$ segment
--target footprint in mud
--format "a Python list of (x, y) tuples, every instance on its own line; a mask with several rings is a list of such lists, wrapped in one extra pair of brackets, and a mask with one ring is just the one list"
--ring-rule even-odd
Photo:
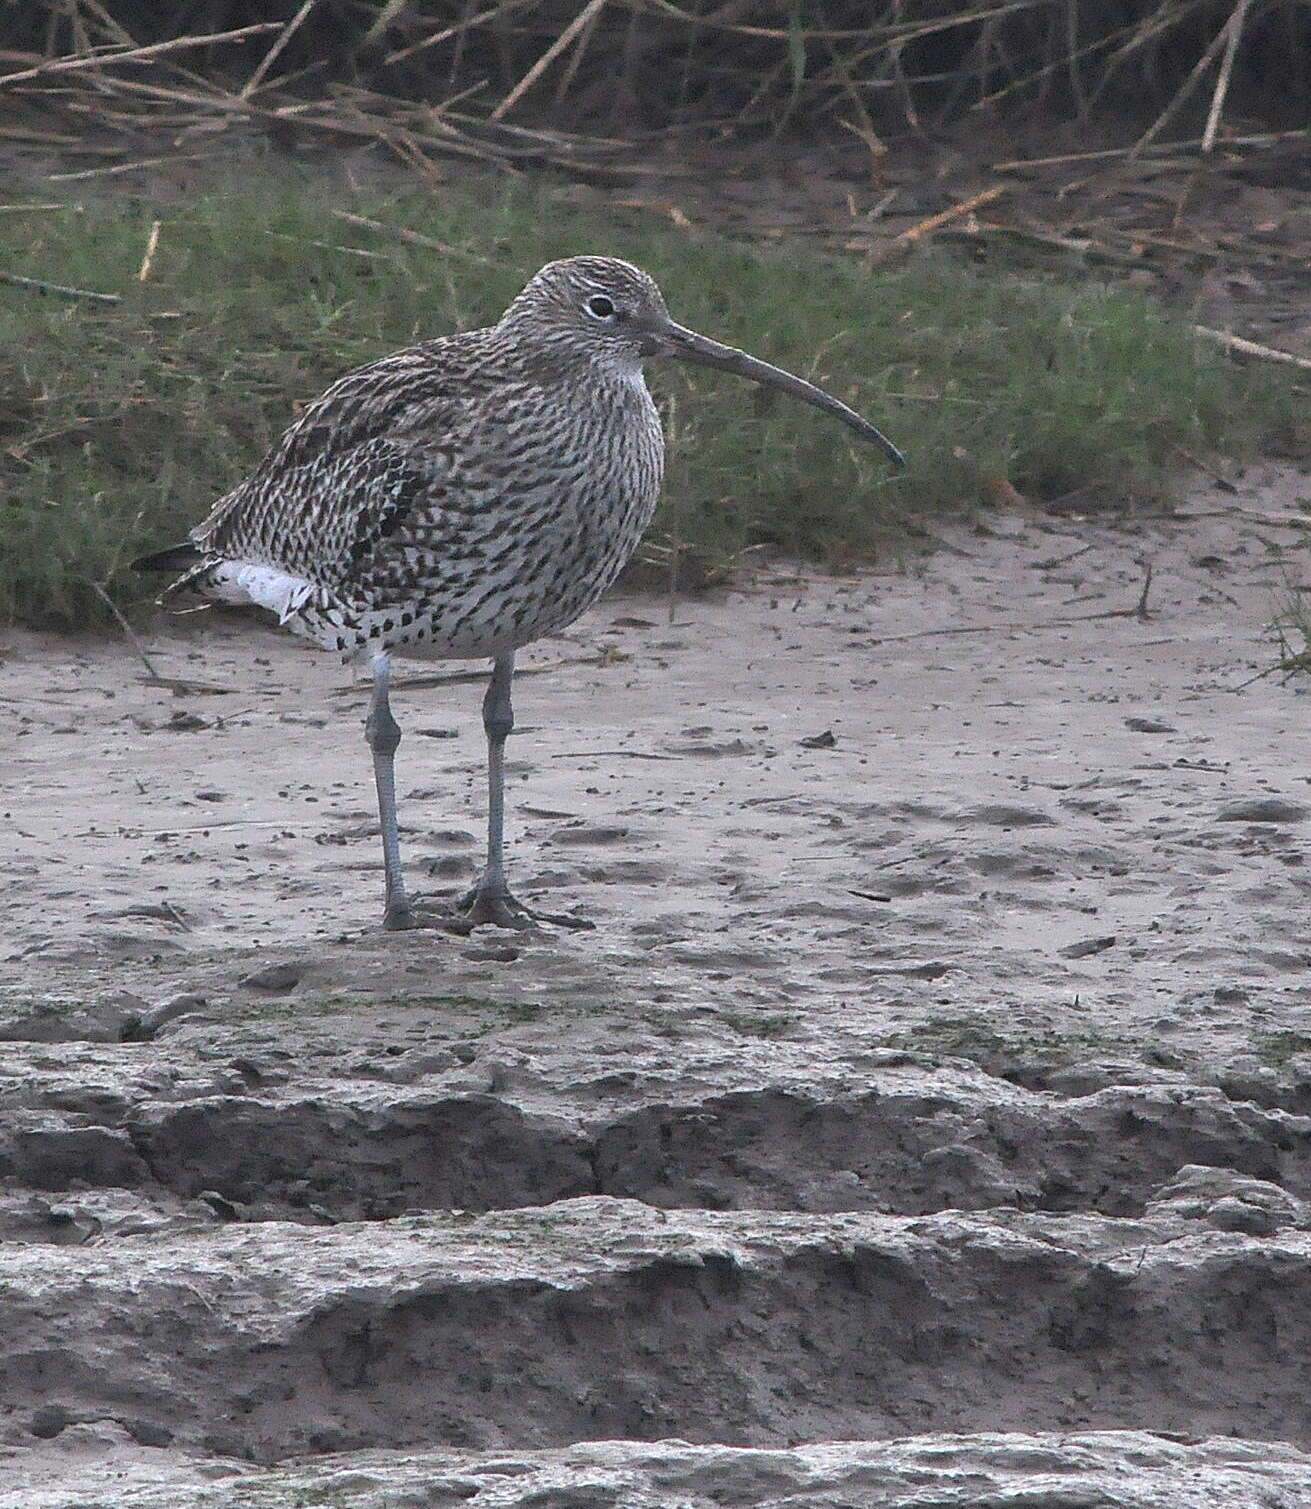
[(719, 946), (701, 941), (686, 941), (669, 943), (664, 956), (681, 964), (712, 972), (721, 971), (728, 977), (742, 971), (776, 968), (779, 961), (776, 953), (762, 949), (741, 948), (730, 945)]
[(1049, 861), (1053, 856), (1054, 851), (1023, 846), (1016, 851), (982, 852), (969, 856), (965, 862), (980, 875), (1015, 880), (1055, 880), (1059, 872)]
[(641, 852), (653, 846), (647, 829), (625, 825), (575, 822), (554, 829), (540, 842), (543, 851), (558, 846), (583, 850), (617, 848), (621, 852), (610, 858), (589, 862), (581, 854), (575, 876), (590, 884), (659, 884), (674, 878), (678, 872), (672, 862), (647, 857)]
[(91, 928), (81, 935), (62, 934), (30, 946), (23, 951), (25, 955), (38, 954), (51, 961), (73, 962), (95, 958), (117, 961), (151, 960), (165, 953), (183, 952), (187, 945), (178, 938), (161, 932), (150, 933), (119, 928)]
[(477, 869), (477, 862), (471, 853), (452, 853), (430, 857), (422, 863), (425, 874), (433, 877), (458, 879), (473, 875)]
[(608, 845), (624, 843), (637, 845), (645, 841), (647, 836), (639, 830), (626, 826), (583, 823), (572, 823), (566, 826), (554, 829), (549, 838), (543, 841), (544, 846), (550, 843), (574, 846)]
[(666, 742), (663, 747), (671, 754), (708, 759), (739, 757), (763, 752), (763, 746), (737, 738), (725, 740), (694, 739), (682, 742)]
[(983, 804), (972, 808), (961, 814), (960, 821), (964, 823), (977, 823), (1005, 829), (1040, 826), (1057, 826), (1057, 819), (1040, 809), (1002, 803), (998, 804)]
[(632, 859), (615, 859), (604, 864), (582, 865), (579, 872), (589, 884), (659, 884), (678, 878), (679, 872), (675, 865), (668, 862), (636, 858)]

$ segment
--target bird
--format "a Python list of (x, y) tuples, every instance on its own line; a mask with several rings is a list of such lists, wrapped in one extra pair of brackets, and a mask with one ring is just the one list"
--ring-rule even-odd
[[(305, 409), (245, 480), (223, 496), (183, 543), (135, 560), (137, 570), (180, 572), (159, 600), (184, 592), (271, 612), (281, 626), (373, 674), (365, 736), (372, 755), (383, 850), (385, 930), (431, 925), (464, 932), (483, 924), (526, 930), (542, 923), (591, 927), (582, 917), (536, 911), (513, 895), (504, 866), (504, 750), (513, 726), (511, 688), (517, 650), (570, 624), (603, 594), (630, 560), (653, 515), (662, 487), (664, 442), (660, 417), (644, 380), (644, 360), (664, 357), (728, 372), (780, 390), (835, 417), (900, 467), (905, 458), (885, 435), (844, 403), (800, 377), (675, 323), (654, 278), (626, 260), (586, 254), (549, 262), (532, 277), (494, 325), (426, 340), (346, 373)], [(492, 668), (482, 708), (487, 748), (487, 851), (481, 878), (451, 911), (428, 911), (406, 892), (399, 849), (393, 760), (402, 735), (388, 701), (395, 655), (445, 659), (490, 659)]]

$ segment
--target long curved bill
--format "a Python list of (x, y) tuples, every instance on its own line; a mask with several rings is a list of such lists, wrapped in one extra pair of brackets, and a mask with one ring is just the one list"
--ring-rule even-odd
[(814, 384), (737, 349), (717, 342), (672, 322), (652, 332), (656, 353), (729, 372), (778, 389), (841, 420), (865, 439), (877, 445), (896, 466), (904, 466), (905, 457), (886, 436), (852, 409)]

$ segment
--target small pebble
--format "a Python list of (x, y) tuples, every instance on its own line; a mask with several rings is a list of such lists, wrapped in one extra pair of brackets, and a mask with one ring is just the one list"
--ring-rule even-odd
[(140, 1014), (125, 1032), (125, 1041), (150, 1041), (164, 1025), (184, 1015), (204, 1011), (208, 1005), (205, 999), (192, 993), (184, 992), (172, 997)]
[(1061, 957), (1074, 960), (1096, 954), (1114, 947), (1117, 941), (1117, 935), (1107, 935), (1102, 937), (1086, 939), (1066, 946), (1057, 951)]
[(304, 972), (304, 966), (295, 963), (285, 962), (266, 966), (241, 978), (239, 983), (251, 989), (272, 993), (283, 993), (292, 990), (300, 981)]
[(196, 731), (206, 729), (212, 726), (210, 722), (196, 713), (184, 711), (175, 711), (167, 721), (159, 726), (163, 729), (169, 731)]

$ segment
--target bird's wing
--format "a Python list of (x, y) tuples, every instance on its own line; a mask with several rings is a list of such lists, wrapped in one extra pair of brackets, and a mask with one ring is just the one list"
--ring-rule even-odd
[(347, 374), (310, 405), (245, 482), (226, 495), (190, 536), (204, 558), (269, 566), (334, 592), (346, 586), (359, 565), (405, 524), (440, 513), (462, 463), (471, 421), (493, 384), (480, 375), (476, 350), (469, 350), (471, 337), (455, 337), (407, 350)]

